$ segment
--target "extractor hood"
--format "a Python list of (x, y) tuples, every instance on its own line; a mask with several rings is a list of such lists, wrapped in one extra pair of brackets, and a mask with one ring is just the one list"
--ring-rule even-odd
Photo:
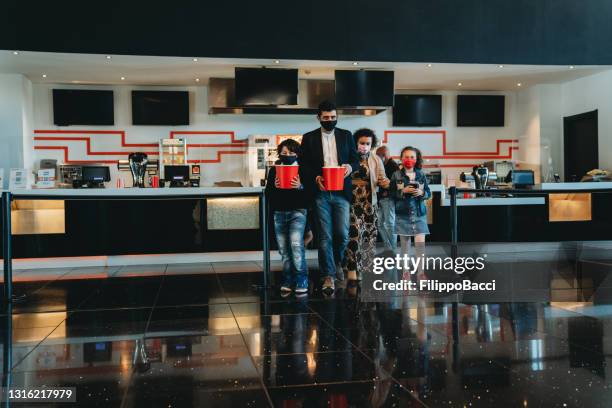
[[(233, 78), (210, 78), (208, 92), (208, 108), (209, 114), (316, 114), (318, 110), (318, 106), (321, 101), (328, 100), (333, 100), (335, 95), (335, 85), (334, 80), (309, 80), (301, 79), (298, 83), (298, 104), (291, 106), (236, 106), (234, 95), (234, 85), (235, 83)], [(338, 113), (346, 115), (376, 115), (386, 109), (378, 107), (374, 108), (361, 107), (357, 108), (339, 108)]]

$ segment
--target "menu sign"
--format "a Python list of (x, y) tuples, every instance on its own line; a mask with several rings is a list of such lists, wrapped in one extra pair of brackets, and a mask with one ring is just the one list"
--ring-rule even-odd
[(16, 168), (10, 168), (9, 188), (10, 190), (17, 189), (23, 189), (27, 188), (27, 178), (28, 180), (26, 169)]

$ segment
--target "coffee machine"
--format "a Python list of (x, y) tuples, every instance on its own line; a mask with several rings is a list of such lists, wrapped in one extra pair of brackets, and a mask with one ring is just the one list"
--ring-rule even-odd
[(145, 188), (145, 179), (146, 169), (148, 161), (148, 157), (146, 153), (140, 152), (129, 153), (128, 159), (129, 165), (133, 180), (133, 187)]
[[(474, 166), (471, 173), (467, 172), (462, 172), (460, 175), (460, 180), (463, 182), (474, 183), (474, 188), (480, 190), (485, 190), (489, 188), (488, 183), (490, 181), (497, 181), (497, 174), (489, 170), (486, 166), (482, 165), (478, 165)], [(485, 196), (485, 193), (478, 193), (477, 196)]]

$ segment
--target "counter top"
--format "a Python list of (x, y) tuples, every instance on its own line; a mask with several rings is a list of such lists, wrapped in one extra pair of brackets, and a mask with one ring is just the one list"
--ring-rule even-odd
[[(545, 197), (479, 197), (475, 198), (457, 198), (457, 206), (484, 206), (507, 205), (541, 205), (545, 204)], [(442, 206), (450, 206), (450, 198), (444, 198), (440, 201)]]
[(570, 182), (566, 183), (542, 183), (540, 186), (541, 190), (571, 190), (602, 189), (612, 189), (612, 182)]
[(192, 188), (110, 188), (90, 189), (86, 188), (80, 189), (17, 189), (11, 190), (12, 194), (22, 197), (24, 196), (37, 197), (46, 196), (69, 197), (140, 197), (195, 196), (230, 195), (253, 194), (258, 194), (263, 191), (263, 187), (196, 187)]

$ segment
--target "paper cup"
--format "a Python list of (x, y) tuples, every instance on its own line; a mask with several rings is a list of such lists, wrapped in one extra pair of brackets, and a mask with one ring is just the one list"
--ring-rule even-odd
[(295, 165), (276, 165), (276, 175), (279, 179), (280, 189), (292, 189), (291, 182), (298, 174), (299, 166)]
[(339, 191), (343, 190), (344, 186), (344, 179), (345, 167), (323, 167), (323, 182), (324, 186), (327, 191)]

